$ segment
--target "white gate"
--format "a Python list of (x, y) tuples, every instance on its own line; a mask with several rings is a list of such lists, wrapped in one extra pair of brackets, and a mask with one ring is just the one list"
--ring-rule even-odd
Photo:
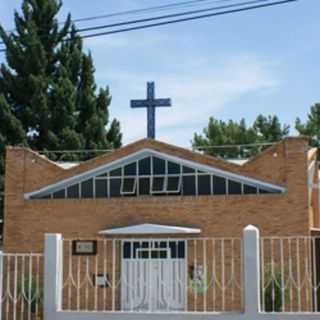
[(186, 292), (187, 288), (186, 283), (187, 276), (186, 255), (186, 249), (185, 242), (180, 240), (174, 241), (170, 240), (123, 240), (122, 245), (121, 291), (121, 306), (122, 310), (138, 311), (180, 311), (185, 309), (186, 303)]

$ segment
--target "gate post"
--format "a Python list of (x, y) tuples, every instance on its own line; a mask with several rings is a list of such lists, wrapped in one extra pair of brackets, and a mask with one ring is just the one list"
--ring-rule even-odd
[(44, 320), (51, 320), (55, 319), (56, 312), (61, 310), (62, 292), (62, 281), (63, 277), (62, 272), (63, 255), (62, 238), (61, 234), (45, 234), (44, 261)]
[(245, 315), (250, 319), (255, 319), (260, 311), (260, 245), (260, 240), (259, 229), (252, 225), (248, 225), (243, 231), (243, 246), (244, 268), (244, 303)]

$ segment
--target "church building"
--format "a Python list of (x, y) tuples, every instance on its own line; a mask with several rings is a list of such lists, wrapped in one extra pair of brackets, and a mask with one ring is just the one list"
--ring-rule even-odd
[[(307, 239), (320, 233), (320, 191), (317, 149), (309, 147), (307, 137), (289, 137), (271, 146), (256, 156), (241, 163), (234, 163), (155, 140), (154, 119), (155, 106), (170, 106), (170, 99), (154, 99), (154, 87), (152, 83), (148, 85), (148, 101), (133, 100), (132, 107), (148, 107), (148, 138), (127, 145), (121, 148), (86, 161), (72, 165), (53, 161), (27, 148), (6, 147), (4, 235), (4, 251), (14, 253), (43, 253), (45, 233), (61, 233), (63, 240), (63, 309), (79, 311), (84, 304), (84, 310), (125, 311), (240, 311), (243, 305), (242, 230), (249, 224), (259, 228), (261, 235), (262, 310), (269, 310), (265, 300), (271, 283), (275, 290), (279, 266), (282, 281), (290, 290), (290, 300), (283, 289), (280, 294), (283, 311), (316, 310), (320, 279), (319, 265), (320, 241)], [(271, 280), (265, 282), (263, 277), (271, 265)]]
[[(311, 236), (320, 230), (319, 192), (319, 173), (317, 165), (317, 150), (308, 148), (307, 139), (302, 137), (284, 139), (241, 165), (232, 163), (151, 139), (144, 139), (71, 167), (66, 168), (27, 148), (8, 147), (6, 152), (4, 252), (43, 252), (45, 233), (60, 233), (64, 239), (64, 270), (65, 288), (64, 296), (68, 302), (64, 307), (69, 310), (79, 307), (81, 299), (89, 299), (85, 309), (118, 310), (195, 311), (204, 309), (232, 311), (241, 309), (241, 235), (244, 227), (251, 224), (259, 228), (262, 236), (271, 237)], [(83, 280), (89, 282), (92, 295), (85, 291), (80, 293), (85, 286), (79, 283), (78, 288), (72, 284), (81, 270)], [(313, 308), (310, 299), (301, 304), (307, 311)], [(225, 297), (232, 297), (227, 304)], [(99, 296), (101, 301), (91, 300)]]
[(115, 233), (146, 232), (183, 233), (204, 236), (240, 236), (242, 228), (249, 224), (257, 225), (263, 235), (308, 235), (313, 231), (320, 230), (319, 194), (317, 188), (312, 187), (318, 183), (317, 149), (308, 149), (307, 139), (300, 137), (286, 139), (270, 147), (255, 157), (240, 165), (150, 139), (144, 139), (79, 164), (68, 169), (27, 148), (8, 147), (6, 157), (4, 236), (4, 250), (10, 252), (42, 251), (44, 233), (62, 233), (64, 237), (75, 237), (84, 238), (101, 237)]

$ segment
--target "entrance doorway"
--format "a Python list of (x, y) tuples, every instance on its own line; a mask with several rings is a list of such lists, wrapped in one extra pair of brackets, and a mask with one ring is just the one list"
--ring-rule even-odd
[(185, 309), (186, 303), (187, 288), (186, 284), (187, 278), (186, 251), (186, 245), (184, 240), (176, 240), (148, 239), (136, 240), (122, 240), (121, 286), (121, 310), (126, 311), (180, 311)]

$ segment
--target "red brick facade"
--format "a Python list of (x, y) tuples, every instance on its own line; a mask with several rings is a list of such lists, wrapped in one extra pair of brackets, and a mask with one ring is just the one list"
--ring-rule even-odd
[[(309, 150), (306, 138), (287, 138), (268, 149), (244, 165), (240, 166), (153, 140), (145, 139), (124, 147), (112, 153), (95, 158), (68, 170), (62, 168), (31, 150), (17, 147), (8, 147), (6, 157), (5, 198), (4, 239), (4, 250), (10, 252), (38, 252), (43, 250), (43, 233), (62, 233), (64, 237), (71, 238), (97, 237), (97, 232), (103, 229), (141, 223), (152, 223), (196, 227), (202, 229), (201, 236), (240, 236), (242, 228), (248, 224), (254, 224), (260, 228), (262, 235), (310, 235), (310, 228), (320, 228), (318, 192), (315, 188), (310, 198), (308, 190), (307, 175), (309, 164), (316, 159), (316, 149)], [(102, 199), (51, 199), (25, 200), (24, 194), (104, 164), (128, 155), (143, 148), (147, 148), (249, 177), (279, 185), (287, 188), (287, 193), (279, 194), (208, 196), (172, 196), (160, 197), (146, 196), (142, 197)], [(317, 183), (318, 176), (316, 173), (313, 181)]]

